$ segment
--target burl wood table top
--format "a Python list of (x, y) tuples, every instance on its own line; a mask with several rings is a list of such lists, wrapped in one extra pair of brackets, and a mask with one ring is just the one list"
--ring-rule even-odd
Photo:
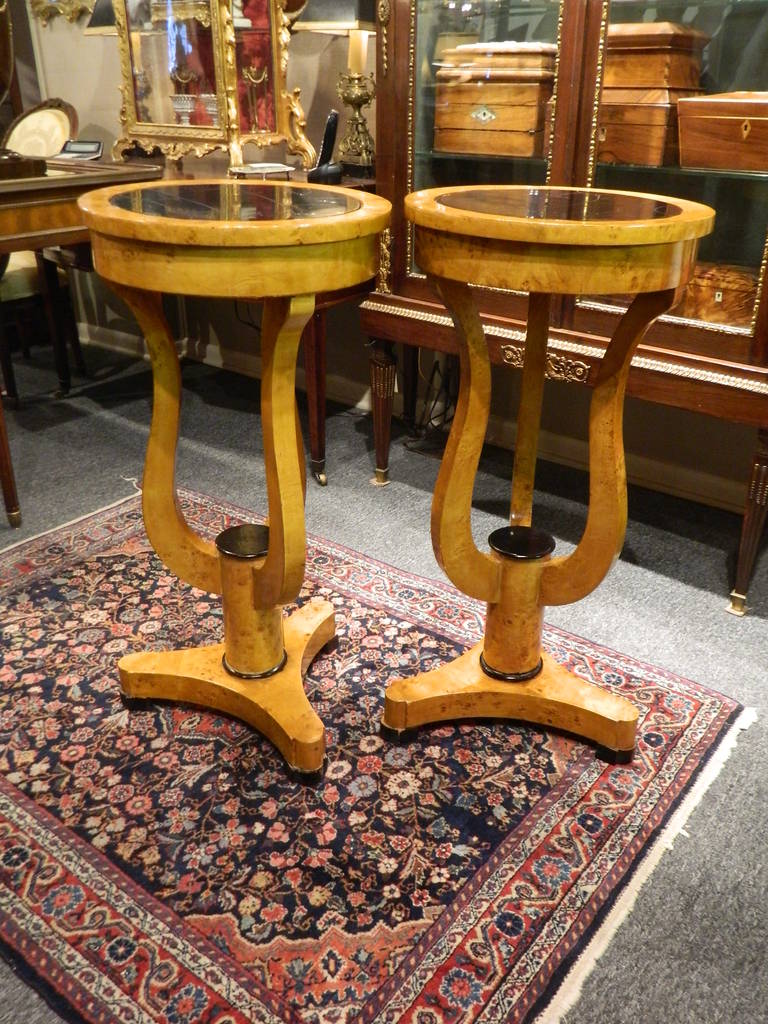
[(91, 233), (96, 270), (110, 281), (148, 290), (219, 297), (259, 297), (307, 294), (350, 287), (369, 279), (376, 273), (377, 234), (388, 225), (391, 205), (380, 197), (350, 189), (289, 182), (245, 182), (230, 179), (155, 183), (145, 186), (103, 189), (83, 196), (78, 203)]
[(510, 186), (463, 186), (423, 190), (405, 197), (405, 216), (416, 225), (416, 258), (420, 268), (434, 275), (485, 286), (566, 294), (632, 294), (678, 287), (688, 277), (699, 238), (711, 232), (715, 214), (711, 208), (688, 200), (635, 193), (558, 187)]

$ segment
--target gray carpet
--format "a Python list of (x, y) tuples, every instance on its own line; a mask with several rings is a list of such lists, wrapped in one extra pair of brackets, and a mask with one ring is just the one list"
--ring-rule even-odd
[[(547, 622), (719, 689), (758, 710), (758, 722), (742, 734), (734, 753), (641, 893), (635, 906), (586, 982), (580, 999), (564, 1020), (569, 1024), (615, 1024), (662, 1021), (666, 1024), (768, 1021), (764, 915), (768, 906), (768, 786), (766, 779), (768, 684), (768, 556), (759, 561), (751, 587), (749, 615), (741, 620), (725, 613), (739, 530), (738, 517), (631, 487), (627, 537), (623, 555), (597, 593), (578, 604), (547, 610)], [(131, 494), (141, 474), (150, 413), (150, 376), (146, 365), (96, 350), (86, 352), (95, 377), (78, 381), (70, 398), (55, 401), (49, 351), (34, 349), (31, 363), (16, 359), (22, 406), (6, 414), (24, 521), (21, 531), (0, 524), (0, 549)], [(439, 579), (429, 537), (429, 506), (438, 464), (434, 458), (408, 451), (395, 430), (389, 487), (374, 489), (371, 425), (368, 417), (330, 406), (327, 419), (328, 487), (309, 482), (307, 529), (402, 568)], [(189, 362), (184, 367), (185, 396), (178, 464), (178, 484), (252, 508), (263, 509), (264, 482), (257, 414), (258, 383)], [(556, 534), (559, 552), (577, 542), (583, 522), (587, 480), (582, 473), (543, 463), (537, 475), (535, 522)], [(474, 526), (479, 541), (505, 521), (512, 457), (508, 452), (488, 450), (476, 485)], [(51, 1022), (59, 1019), (5, 966), (0, 964), (1, 1021)]]

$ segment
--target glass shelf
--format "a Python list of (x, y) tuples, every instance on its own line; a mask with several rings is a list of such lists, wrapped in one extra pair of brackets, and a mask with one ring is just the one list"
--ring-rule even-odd
[[(768, 91), (764, 109), (758, 99), (768, 87), (768, 0), (704, 0), (694, 3), (611, 0), (605, 48), (603, 85), (596, 127), (596, 159), (593, 186), (634, 190), (697, 200), (716, 209), (714, 232), (700, 242), (698, 266), (678, 314), (683, 319), (749, 333), (753, 326), (768, 226), (768, 159), (762, 164), (762, 109), (768, 110)], [(731, 167), (680, 166), (681, 159), (688, 165), (732, 163)], [(713, 103), (707, 96), (726, 96)]]

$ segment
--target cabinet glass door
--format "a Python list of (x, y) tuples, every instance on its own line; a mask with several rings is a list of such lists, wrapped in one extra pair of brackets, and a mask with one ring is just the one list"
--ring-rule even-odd
[[(675, 2), (642, 3), (611, 0), (603, 56), (602, 92), (592, 145), (595, 186), (658, 193), (697, 200), (713, 207), (717, 213), (714, 233), (701, 241), (699, 263), (683, 298), (663, 321), (671, 327), (698, 327), (711, 336), (711, 353), (746, 363), (765, 358), (755, 337), (758, 308), (758, 286), (764, 266), (768, 211), (768, 0), (705, 0), (695, 4)], [(676, 330), (672, 347), (684, 350), (689, 344), (701, 352), (702, 330)]]
[(556, 0), (537, 2), (508, 2), (504, 0), (416, 0), (413, 82), (413, 162), (410, 186), (414, 189), (457, 184), (527, 183), (542, 184), (547, 179), (548, 123), (556, 81), (560, 3)]

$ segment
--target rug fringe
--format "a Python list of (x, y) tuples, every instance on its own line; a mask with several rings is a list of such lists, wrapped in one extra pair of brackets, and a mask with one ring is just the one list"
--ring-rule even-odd
[(739, 735), (758, 720), (756, 708), (745, 708), (733, 724), (691, 789), (673, 814), (623, 891), (546, 1008), (535, 1018), (536, 1024), (558, 1024), (579, 999), (584, 984), (619, 928), (632, 911), (640, 891), (655, 869), (664, 853), (672, 849), (676, 836), (687, 834), (684, 827), (690, 816), (721, 771), (737, 744)]
[(120, 478), (132, 483), (136, 489), (134, 493), (124, 496), (108, 504), (65, 522), (54, 526), (37, 534), (27, 537), (1, 548), (0, 554), (4, 554), (16, 548), (37, 540), (57, 531), (70, 527), (116, 507), (135, 498), (137, 494), (141, 494), (141, 489), (134, 478)]

